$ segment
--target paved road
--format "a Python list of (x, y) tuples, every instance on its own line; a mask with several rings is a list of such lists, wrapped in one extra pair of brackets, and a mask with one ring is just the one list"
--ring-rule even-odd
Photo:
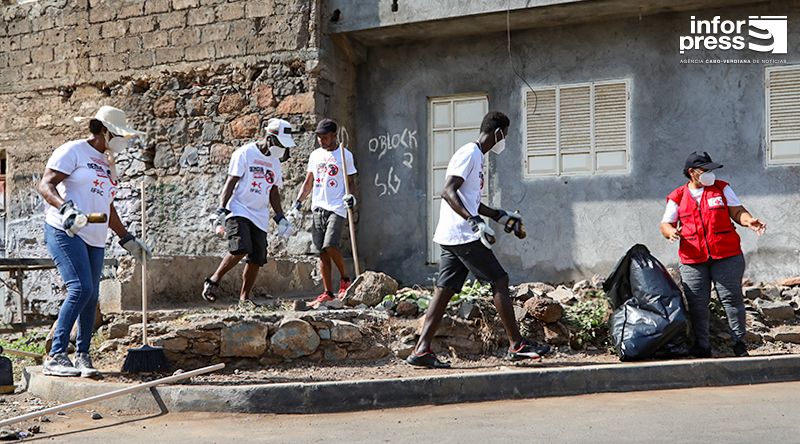
[(53, 422), (42, 424), (45, 433), (27, 441), (72, 442), (106, 444), (112, 442), (190, 444), (213, 443), (431, 443), (475, 443), (590, 442), (707, 443), (798, 442), (800, 430), (800, 382), (762, 385), (577, 396), (571, 397), (408, 408), (391, 410), (319, 415), (170, 414), (146, 417), (117, 417), (109, 415), (98, 421), (91, 421), (86, 413), (72, 412), (68, 417), (52, 416)]

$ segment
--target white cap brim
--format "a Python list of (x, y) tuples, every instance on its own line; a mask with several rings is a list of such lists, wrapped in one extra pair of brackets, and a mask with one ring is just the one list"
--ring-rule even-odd
[(276, 136), (281, 144), (284, 146), (282, 147), (288, 148), (295, 147), (296, 145), (291, 135), (289, 134), (280, 134)]

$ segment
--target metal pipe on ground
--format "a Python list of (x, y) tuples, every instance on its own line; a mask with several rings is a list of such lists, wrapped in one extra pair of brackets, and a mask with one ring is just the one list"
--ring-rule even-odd
[(153, 387), (161, 384), (165, 384), (219, 370), (225, 367), (225, 363), (220, 363), (215, 365), (209, 366), (183, 373), (162, 378), (152, 381), (116, 390), (103, 394), (41, 410), (0, 421), (0, 427), (4, 427), (12, 424), (69, 409), (101, 401), (123, 395), (139, 390)]

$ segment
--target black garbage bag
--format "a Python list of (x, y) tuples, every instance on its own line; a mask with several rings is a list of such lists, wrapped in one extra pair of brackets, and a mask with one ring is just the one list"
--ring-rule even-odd
[(680, 291), (666, 269), (649, 251), (644, 245), (638, 244), (631, 248), (619, 262), (604, 284), (604, 289), (614, 311), (609, 321), (613, 343), (621, 361), (641, 360), (656, 357), (672, 357), (686, 354), (687, 318)]

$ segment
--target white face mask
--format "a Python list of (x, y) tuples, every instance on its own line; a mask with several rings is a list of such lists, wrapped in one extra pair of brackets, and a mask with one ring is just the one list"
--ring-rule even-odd
[(496, 154), (500, 154), (505, 148), (506, 143), (505, 145), (506, 139), (505, 141), (505, 136), (499, 128), (495, 132), (495, 137), (497, 141), (497, 137), (498, 131), (502, 137), (503, 135), (503, 138), (495, 143), (491, 149), (490, 151), (494, 152)]
[(118, 154), (123, 152), (127, 146), (126, 140), (122, 137), (114, 137), (109, 140), (109, 135), (107, 132), (105, 135), (106, 145), (109, 150), (114, 154)]
[(279, 159), (283, 157), (285, 153), (286, 149), (278, 146), (272, 145), (269, 149), (270, 155)]
[(708, 171), (701, 174), (698, 179), (703, 186), (711, 186), (715, 183), (716, 179), (715, 174), (713, 171)]

